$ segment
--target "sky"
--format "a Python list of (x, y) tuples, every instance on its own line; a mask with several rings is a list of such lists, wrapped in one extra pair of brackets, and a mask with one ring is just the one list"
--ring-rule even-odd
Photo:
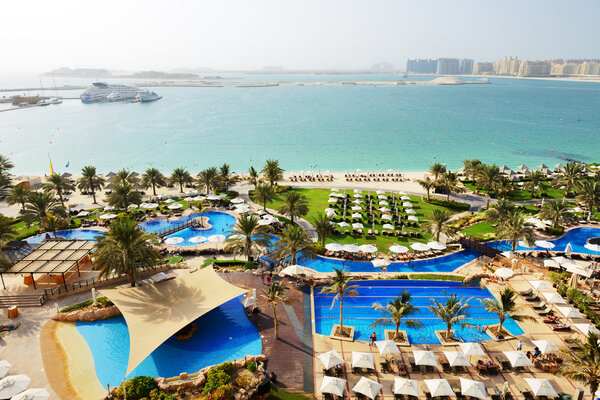
[(0, 72), (42, 72), (62, 66), (106, 68), (118, 70), (165, 70), (203, 67), (218, 70), (251, 70), (269, 66), (278, 66), (291, 70), (365, 69), (379, 62), (389, 62), (397, 68), (404, 69), (407, 58), (465, 57), (481, 61), (495, 61), (509, 54), (524, 59), (571, 58), (600, 58), (597, 41), (597, 19), (600, 14), (600, 1), (510, 0), (497, 1), (449, 0), (225, 0), (210, 1), (99, 0), (24, 0), (3, 2), (0, 23), (4, 33), (1, 48)]

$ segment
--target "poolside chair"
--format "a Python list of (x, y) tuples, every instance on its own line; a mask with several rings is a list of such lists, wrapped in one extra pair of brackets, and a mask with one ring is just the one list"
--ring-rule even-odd
[(524, 299), (528, 302), (535, 302), (539, 301), (539, 298), (536, 294), (535, 296), (529, 297), (524, 297)]
[(420, 370), (419, 366), (417, 366), (413, 357), (409, 357), (409, 363), (411, 368), (411, 372), (420, 372)]
[(547, 306), (548, 305), (544, 302), (542, 302), (536, 305), (532, 305), (532, 307), (536, 310), (541, 310), (546, 308)]
[(554, 313), (550, 306), (546, 308), (546, 309), (538, 311), (537, 312), (540, 316), (553, 315)]

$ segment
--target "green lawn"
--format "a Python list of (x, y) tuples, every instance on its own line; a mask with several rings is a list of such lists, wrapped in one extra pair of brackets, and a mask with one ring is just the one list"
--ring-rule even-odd
[(495, 234), (495, 229), (489, 223), (485, 222), (481, 222), (472, 225), (466, 228), (462, 232), (467, 236), (472, 237), (480, 239), (489, 239), (491, 238), (489, 234)]
[[(516, 201), (521, 201), (535, 199), (541, 199), (538, 191), (536, 191), (535, 196), (536, 197), (532, 196), (531, 191), (529, 190), (516, 189), (509, 198), (509, 200)], [(552, 187), (549, 182), (542, 182), (542, 184), (545, 188), (546, 194), (545, 198), (558, 199), (562, 199), (565, 195), (565, 191)], [(467, 188), (473, 191), (477, 191), (477, 186), (473, 183), (469, 182), (464, 184)], [(487, 194), (487, 190), (481, 189), (478, 193)], [(516, 184), (515, 187), (519, 187)]]
[(273, 400), (314, 400), (314, 397), (310, 396), (311, 397), (301, 394), (288, 392), (278, 388), (274, 385), (271, 384), (270, 395), (264, 397)]

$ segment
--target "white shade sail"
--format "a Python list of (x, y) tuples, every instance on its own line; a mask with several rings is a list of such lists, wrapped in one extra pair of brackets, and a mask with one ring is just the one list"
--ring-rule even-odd
[(393, 219), (391, 215), (387, 214), (383, 214), (385, 215), (382, 215), (381, 219), (384, 220), (391, 221)]
[(400, 354), (400, 352), (397, 345), (396, 344), (393, 340), (383, 340), (381, 341), (376, 341), (375, 343), (380, 353), (380, 355), (393, 354)]
[(429, 246), (425, 244), (416, 242), (418, 243), (413, 243), (410, 245), (413, 250), (420, 251), (425, 251), (429, 250)]
[(350, 216), (353, 218), (362, 218), (362, 214), (360, 213), (354, 213)]
[(418, 365), (422, 365), (437, 366), (438, 364), (434, 354), (432, 351), (418, 350), (413, 350), (413, 355), (415, 360), (415, 364)]
[(393, 390), (394, 394), (400, 395), (404, 395), (418, 397), (419, 395), (419, 385), (418, 380), (395, 377), (394, 382), (394, 386)]
[(290, 275), (288, 276), (297, 275), (301, 275), (305, 273), (305, 268), (301, 266), (297, 265), (289, 265), (280, 272), (284, 275)]
[(385, 200), (388, 198), (384, 195), (379, 195), (376, 197), (380, 200)]
[(544, 396), (549, 398), (553, 398), (558, 397), (558, 394), (547, 379), (543, 379), (525, 378), (526, 383), (529, 385), (532, 391), (535, 396)]
[(165, 239), (165, 243), (169, 245), (175, 245), (183, 242), (185, 240), (181, 237), (173, 237)]
[(410, 202), (403, 202), (402, 205), (403, 207), (408, 208), (412, 208), (413, 206), (414, 205)]
[(451, 387), (449, 383), (446, 379), (425, 379), (424, 382), (428, 388), (430, 393), (432, 397), (451, 396), (455, 396), (455, 394)]
[(451, 367), (452, 366), (468, 366), (466, 367), (472, 366), (471, 364), (463, 352), (455, 351), (445, 351), (443, 352), (447, 359)]
[(427, 245), (428, 246), (432, 249), (435, 250), (443, 250), (447, 248), (446, 244), (436, 241), (431, 241), (433, 242), (428, 242)]
[(535, 340), (531, 342), (540, 350), (542, 354), (546, 354), (555, 352), (559, 349), (557, 345), (547, 340)]
[(417, 217), (413, 215), (409, 215), (407, 218), (408, 221), (412, 221), (417, 222), (419, 221), (418, 217)]
[(352, 225), (353, 229), (364, 229), (364, 225), (361, 223), (353, 223)]
[(413, 214), (413, 215), (417, 214), (415, 210), (413, 209), (408, 209), (404, 212), (406, 212), (406, 214)]
[(537, 290), (552, 290), (552, 287), (545, 281), (541, 281), (537, 280), (539, 281), (529, 281), (532, 286)]
[(388, 208), (384, 206), (384, 207), (379, 208), (379, 211), (384, 212), (388, 212), (392, 211)]
[(320, 393), (329, 393), (338, 396), (343, 396), (346, 384), (346, 380), (344, 379), (328, 376), (324, 376), (323, 381), (320, 388)]
[(529, 359), (522, 351), (505, 351), (503, 352), (513, 367), (529, 367), (533, 366), (532, 362)]
[(410, 250), (406, 247), (401, 245), (393, 245), (388, 249), (392, 252), (397, 253), (405, 253), (409, 251)]
[(317, 357), (323, 364), (325, 369), (329, 369), (337, 365), (343, 364), (345, 362), (344, 361), (338, 353), (334, 350), (330, 350), (330, 351), (317, 355)]
[(487, 395), (485, 385), (483, 382), (467, 379), (460, 377), (461, 391), (461, 395), (466, 396), (473, 397), (485, 400), (487, 399)]
[(514, 271), (508, 268), (498, 268), (494, 273), (496, 276), (505, 279), (507, 279), (513, 276), (514, 272)]
[(0, 360), (0, 378), (4, 378), (5, 377), (12, 366), (9, 361), (5, 360)]
[(335, 243), (330, 243), (325, 245), (325, 248), (330, 251), (336, 252), (341, 251), (343, 250), (343, 246), (341, 244)]
[(0, 399), (8, 399), (24, 391), (30, 384), (31, 380), (28, 376), (22, 374), (20, 375), (16, 375), (8, 376), (0, 380)]
[(373, 354), (369, 353), (359, 352), (352, 352), (352, 367), (359, 368), (374, 369), (374, 361)]
[(354, 204), (362, 204), (363, 202), (362, 200), (358, 199), (355, 200), (351, 202)]
[(339, 223), (338, 222), (338, 226), (342, 227), (346, 227), (350, 226), (350, 224), (346, 222), (343, 221)]
[(391, 230), (395, 229), (394, 225), (387, 223), (382, 226), (382, 229), (386, 229)]
[(11, 400), (49, 400), (50, 396), (49, 392), (43, 388), (30, 388), (12, 397)]
[(387, 201), (383, 200), (381, 201), (379, 201), (378, 204), (383, 206), (387, 206), (390, 204)]
[(363, 377), (361, 377), (357, 384), (351, 389), (355, 392), (360, 393), (372, 399), (376, 397), (383, 387), (384, 386), (370, 379)]
[(467, 356), (486, 356), (486, 354), (482, 347), (479, 343), (474, 342), (471, 342), (467, 343), (460, 343), (459, 345), (463, 353)]
[(409, 201), (411, 200), (409, 196), (405, 195), (402, 195), (400, 199), (404, 201)]
[(350, 209), (353, 211), (361, 211), (362, 209), (362, 207), (357, 205), (358, 206), (354, 206)]
[(556, 306), (557, 310), (567, 318), (585, 318), (585, 316), (578, 311), (578, 310), (573, 307), (567, 306)]

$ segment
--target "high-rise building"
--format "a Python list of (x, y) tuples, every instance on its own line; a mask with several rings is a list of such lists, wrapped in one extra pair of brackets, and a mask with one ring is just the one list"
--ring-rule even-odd
[(459, 74), (459, 60), (455, 58), (438, 58), (437, 73), (438, 75), (451, 74)]
[(494, 64), (491, 62), (479, 62), (474, 65), (473, 72), (473, 74), (478, 75), (485, 74), (489, 74), (494, 72)]
[(428, 74), (433, 73), (437, 73), (438, 60), (428, 59), (409, 59), (407, 62), (407, 69), (406, 67), (407, 72)]
[(464, 75), (473, 73), (474, 65), (474, 60), (470, 59), (463, 59), (459, 60), (459, 73)]
[(551, 72), (551, 63), (544, 61), (525, 61), (520, 64), (519, 71), (518, 75), (526, 77), (545, 76), (549, 76)]
[(498, 75), (518, 75), (521, 61), (520, 63), (517, 57), (504, 57), (501, 61), (494, 63), (494, 73)]

